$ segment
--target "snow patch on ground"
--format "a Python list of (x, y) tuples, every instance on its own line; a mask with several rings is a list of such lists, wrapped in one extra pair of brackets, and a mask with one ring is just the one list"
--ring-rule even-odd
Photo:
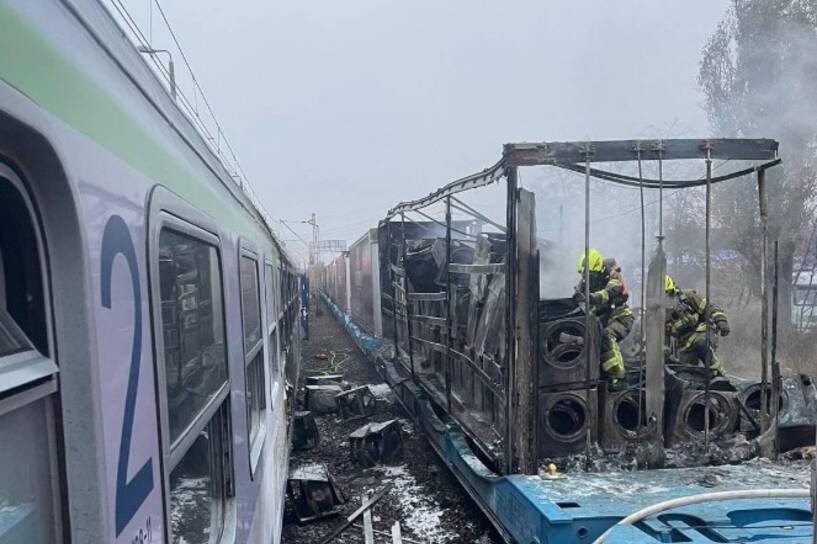
[(386, 382), (379, 384), (368, 384), (369, 389), (376, 398), (383, 399), (387, 399), (391, 397), (392, 391)]
[(209, 542), (211, 501), (209, 490), (211, 480), (207, 477), (180, 477), (175, 485), (171, 490), (171, 525), (173, 533), (177, 537), (179, 544), (196, 544)]
[(441, 543), (456, 542), (458, 537), (457, 533), (443, 527), (442, 522), (444, 510), (417, 481), (404, 465), (391, 467), (376, 467), (382, 474), (383, 482), (389, 482), (393, 485), (390, 494), (395, 497), (398, 505), (403, 514), (403, 519), (399, 520), (403, 528), (412, 532), (416, 537), (430, 542)]

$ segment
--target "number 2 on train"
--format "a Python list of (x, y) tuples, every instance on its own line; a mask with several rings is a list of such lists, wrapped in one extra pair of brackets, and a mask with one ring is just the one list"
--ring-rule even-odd
[(116, 479), (115, 515), (116, 537), (120, 535), (152, 490), (153, 486), (153, 473), (152, 458), (148, 459), (129, 482), (127, 476), (140, 367), (142, 335), (142, 301), (138, 267), (134, 245), (129, 230), (123, 219), (117, 215), (112, 215), (108, 221), (103, 235), (101, 253), (101, 299), (103, 308), (111, 309), (112, 268), (115, 257), (120, 253), (125, 259), (129, 269), (133, 292), (134, 321), (132, 347), (124, 414), (120, 442)]

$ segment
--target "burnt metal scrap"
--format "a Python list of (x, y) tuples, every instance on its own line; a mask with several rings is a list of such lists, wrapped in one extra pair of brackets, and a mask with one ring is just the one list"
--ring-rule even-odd
[(329, 385), (305, 385), (305, 403), (307, 410), (311, 411), (318, 414), (332, 413), (337, 411), (338, 407), (336, 397), (344, 391), (340, 385), (333, 384)]
[(381, 423), (369, 423), (357, 429), (349, 435), (351, 458), (365, 467), (393, 463), (399, 460), (402, 454), (402, 436), (398, 419), (394, 419)]
[(705, 369), (697, 367), (680, 367), (667, 373), (666, 400), (665, 439), (668, 447), (703, 440), (708, 416), (709, 432), (714, 441), (736, 432), (739, 413), (736, 388), (727, 378), (717, 378), (711, 381), (708, 393), (706, 389), (707, 378)]
[[(773, 427), (776, 434), (782, 428), (785, 414), (755, 418), (740, 398), (740, 384), (718, 379), (708, 370), (664, 369), (663, 282), (666, 266), (659, 225), (659, 249), (650, 261), (641, 311), (647, 318), (638, 335), (647, 342), (625, 352), (630, 356), (624, 387), (611, 392), (599, 372), (600, 323), (572, 300), (538, 301), (539, 242), (536, 238), (533, 194), (519, 188), (518, 167), (542, 165), (584, 172), (587, 199), (591, 177), (646, 189), (683, 188), (705, 185), (709, 196), (711, 184), (756, 174), (761, 204), (761, 224), (765, 224), (765, 170), (779, 164), (777, 141), (766, 139), (674, 139), (506, 144), (501, 161), (484, 171), (454, 181), (423, 198), (397, 204), (378, 227), (383, 333), (394, 342), (395, 358), (434, 405), (453, 418), (497, 471), (533, 473), (538, 462), (551, 457), (590, 452), (597, 440), (604, 452), (615, 453), (637, 446), (649, 447), (645, 465), (661, 466), (664, 448), (691, 443), (730, 440), (748, 424), (757, 426), (756, 439)], [(677, 160), (703, 160), (707, 176), (691, 180), (649, 179), (603, 170), (601, 163)], [(502, 180), (507, 184), (506, 215), (504, 225), (461, 201), (458, 195)], [(768, 378), (768, 307), (763, 310), (764, 339), (762, 397), (777, 395)], [(712, 177), (712, 159), (757, 162), (754, 166)], [(444, 222), (423, 210), (433, 203), (445, 204)], [(455, 224), (451, 210), (471, 217), (475, 225)], [(709, 199), (707, 195), (707, 288), (709, 292)], [(585, 251), (590, 251), (589, 215), (586, 216)], [(642, 274), (647, 274), (647, 256), (643, 255)], [(762, 228), (763, 255), (768, 240)]]
[(369, 387), (364, 385), (336, 394), (335, 399), (341, 419), (364, 418), (374, 414), (376, 406), (376, 399)]
[[(568, 471), (603, 472), (627, 470), (624, 490), (639, 476), (670, 481), (687, 466), (704, 475), (697, 488), (728, 487), (711, 481), (719, 472), (704, 466), (740, 463), (758, 455), (769, 457), (799, 442), (813, 441), (817, 398), (810, 378), (780, 380), (767, 290), (768, 240), (765, 171), (779, 163), (776, 141), (701, 139), (603, 142), (552, 142), (506, 145), (501, 160), (489, 169), (447, 184), (430, 195), (394, 206), (380, 223), (377, 232), (379, 307), (383, 343), (393, 346), (393, 356), (377, 360), (376, 366), (412, 419), (508, 541), (593, 539), (610, 521), (611, 508), (627, 516), (629, 504), (612, 504), (606, 496), (601, 514), (594, 505), (572, 503), (577, 490), (568, 483), (568, 501), (554, 513), (551, 484), (532, 478), (495, 478), (501, 474), (536, 474), (539, 467), (554, 463)], [(547, 260), (549, 249), (536, 238), (534, 195), (519, 186), (519, 166), (542, 165), (584, 172), (585, 206), (584, 258), (590, 257), (590, 179), (599, 178), (641, 189), (657, 189), (705, 186), (705, 297), (711, 299), (711, 190), (714, 183), (751, 175), (756, 176), (761, 226), (761, 379), (753, 395), (740, 381), (719, 377), (713, 368), (677, 365), (681, 361), (692, 364), (695, 358), (666, 355), (666, 297), (662, 215), (657, 227), (658, 250), (646, 255), (646, 221), (642, 212), (641, 319), (621, 365), (604, 377), (599, 370), (601, 344), (610, 354), (610, 325), (572, 301), (539, 301), (540, 250)], [(461, 202), (460, 194), (501, 181), (506, 190), (505, 223)], [(697, 159), (706, 167), (701, 180), (663, 180), (662, 160)], [(671, 488), (651, 490), (631, 501), (640, 507), (691, 497), (684, 481)], [(712, 160), (756, 161), (754, 166), (713, 177)], [(621, 161), (638, 163), (638, 178), (604, 170), (602, 163)], [(694, 529), (723, 521), (702, 507)], [(642, 161), (657, 161), (658, 180), (642, 178)], [(470, 215), (474, 225), (455, 228), (452, 211)], [(584, 291), (578, 299), (590, 302), (589, 267), (584, 267)], [(539, 503), (523, 513), (506, 505)], [(445, 207), (445, 221), (439, 219), (441, 210), (424, 210), (436, 202)], [(615, 474), (582, 475), (571, 478), (579, 482)], [(786, 410), (791, 396), (798, 396), (798, 408)], [(740, 467), (746, 475), (754, 471), (752, 462)], [(705, 352), (714, 346), (707, 330)], [(590, 530), (586, 519), (599, 526)], [(333, 306), (340, 320), (346, 316)]]
[[(815, 378), (804, 374), (781, 378), (780, 394), (777, 403), (777, 434), (779, 441), (779, 450), (783, 452), (802, 447), (815, 445), (815, 426), (817, 426), (817, 389), (815, 389)], [(752, 437), (758, 436), (760, 429), (760, 420), (762, 416), (762, 382), (748, 382), (741, 385), (739, 399), (743, 407), (744, 418), (741, 422), (741, 431)], [(766, 385), (766, 413), (772, 413), (773, 396), (770, 385)]]
[(320, 374), (312, 376), (306, 376), (306, 385), (336, 385), (343, 386), (343, 374)]
[(307, 450), (316, 447), (319, 443), (320, 437), (316, 421), (312, 412), (308, 411), (296, 411), (293, 413), (292, 434), (292, 448), (298, 450)]
[(330, 542), (343, 532), (354, 523), (356, 519), (368, 511), (390, 491), (390, 487), (386, 486), (366, 501), (362, 503), (360, 507), (351, 514), (325, 537), (321, 539), (320, 544), (327, 544)]
[(287, 482), (287, 492), (294, 507), (294, 512), (298, 523), (306, 523), (339, 514), (339, 507), (345, 503), (345, 499), (325, 465), (313, 464), (294, 468), (290, 472)]

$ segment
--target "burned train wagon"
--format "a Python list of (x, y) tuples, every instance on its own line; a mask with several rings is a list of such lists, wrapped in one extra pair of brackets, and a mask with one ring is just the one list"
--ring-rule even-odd
[[(508, 542), (655, 542), (798, 541), (811, 535), (804, 466), (749, 461), (758, 455), (771, 458), (792, 445), (790, 430), (814, 425), (817, 397), (808, 377), (780, 379), (778, 365), (763, 342), (761, 383), (749, 384), (718, 375), (706, 366), (684, 366), (666, 354), (663, 236), (654, 254), (642, 256), (641, 324), (636, 347), (625, 354), (625, 378), (613, 389), (599, 371), (603, 322), (580, 299), (540, 300), (539, 280), (542, 243), (537, 239), (534, 194), (520, 186), (517, 170), (522, 166), (543, 165), (577, 171), (584, 175), (588, 212), (591, 180), (597, 178), (651, 191), (706, 186), (707, 271), (709, 267), (709, 204), (712, 184), (756, 174), (760, 206), (762, 259), (766, 253), (765, 171), (780, 163), (773, 140), (684, 140), (509, 144), (497, 165), (453, 182), (424, 198), (396, 205), (378, 225), (379, 279), (371, 283), (380, 290), (382, 334), (373, 339), (355, 327), (355, 318), (344, 320), (408, 412), (447, 465)], [(652, 161), (679, 160), (702, 160), (705, 174), (694, 180), (653, 180), (600, 169), (600, 164)], [(744, 169), (713, 177), (712, 159), (754, 161)], [(498, 189), (503, 198), (469, 199), (470, 193)], [(327, 290), (333, 310), (341, 317), (345, 300)], [(590, 216), (585, 220), (585, 256), (591, 252)], [(764, 338), (769, 339), (769, 307), (760, 318)], [(502, 199), (502, 217), (486, 208)], [(557, 470), (569, 466), (566, 477)]]
[(349, 250), (343, 252), (327, 264), (314, 265), (311, 275), (318, 280), (314, 283), (320, 292), (327, 296), (345, 312), (361, 327), (369, 333), (378, 336), (382, 334), (380, 315), (379, 277), (377, 231), (372, 229), (350, 246)]
[(321, 289), (325, 293), (348, 313), (349, 309), (349, 294), (347, 290), (348, 280), (347, 282), (348, 274), (347, 257), (345, 253), (342, 253), (325, 266), (321, 268)]
[(377, 231), (371, 230), (353, 243), (348, 252), (348, 268), (347, 287), (349, 295), (349, 312), (353, 319), (365, 330), (377, 335), (382, 333), (379, 306), (380, 308), (379, 289), (375, 288), (379, 281)]
[[(507, 259), (507, 243), (501, 230), (476, 220), (418, 221), (402, 216), (400, 221), (384, 221), (380, 223), (381, 293), (384, 336), (394, 342), (401, 365), (395, 368), (396, 373), (408, 372), (413, 382), (434, 399), (434, 403), (456, 417), (481, 451), (494, 464), (501, 461), (497, 445), (502, 442), (505, 418), (501, 363), (505, 355), (505, 283), (504, 264)], [(485, 225), (495, 230), (482, 231)]]

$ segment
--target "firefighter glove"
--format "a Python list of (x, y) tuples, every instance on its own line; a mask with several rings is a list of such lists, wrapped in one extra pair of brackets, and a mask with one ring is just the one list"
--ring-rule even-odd
[(716, 322), (716, 327), (718, 332), (720, 336), (725, 337), (729, 335), (730, 329), (727, 320), (720, 320)]

